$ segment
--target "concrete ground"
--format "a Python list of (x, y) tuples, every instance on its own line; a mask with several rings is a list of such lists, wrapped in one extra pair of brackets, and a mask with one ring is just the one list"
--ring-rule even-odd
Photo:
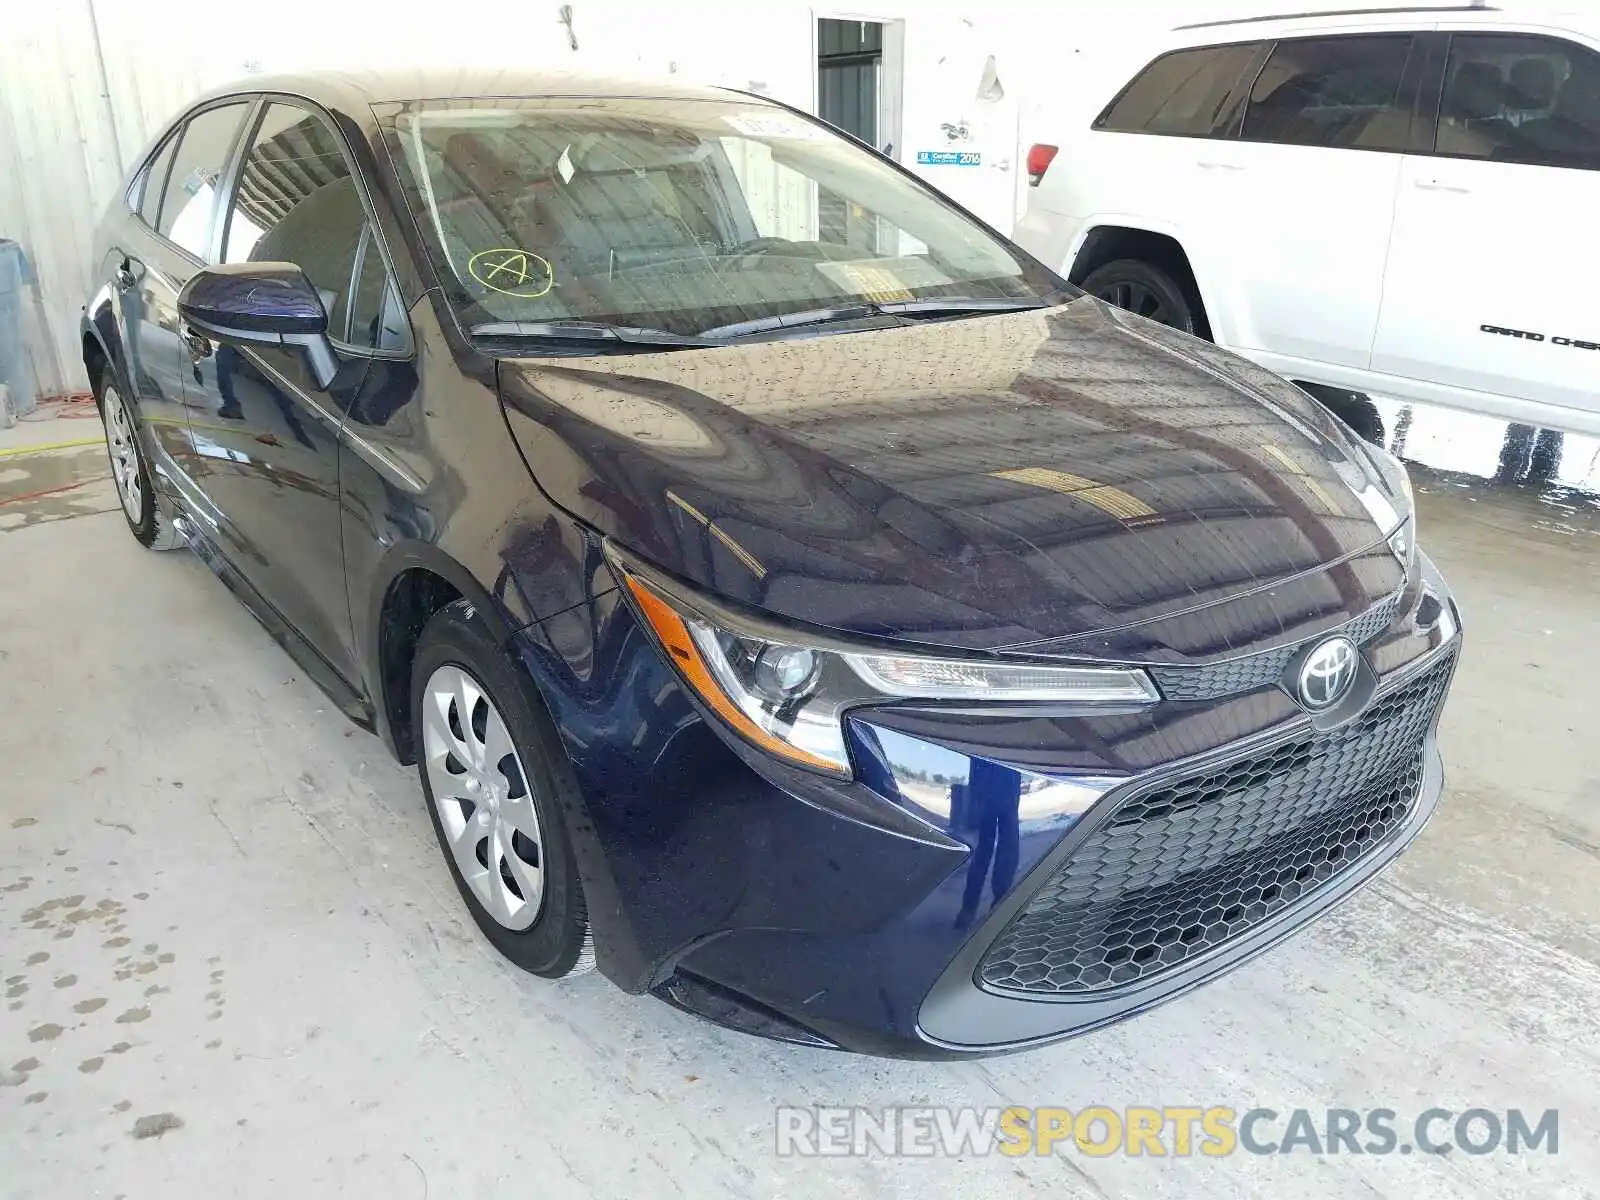
[[(1091, 1196), (1594, 1197), (1600, 1157), (1600, 712), (1600, 444), (1575, 437), (1534, 454), (1499, 423), (1422, 410), (1383, 414), (1383, 436), (1416, 460), (1422, 540), (1457, 588), (1471, 636), (1441, 733), (1451, 784), (1439, 817), (1395, 870), (1317, 927), (1225, 980), (1141, 1018), (1070, 1044), (1004, 1059), (948, 1065), (885, 1062), (767, 1044), (715, 1029), (593, 976), (556, 986), (517, 973), (477, 936), (453, 890), (411, 774), (343, 720), (196, 559), (142, 552), (124, 529), (98, 448), (25, 449), (92, 434), (91, 422), (62, 421), (0, 436), (0, 984), (0, 1194), (9, 1197), (351, 1196), (448, 1197)], [(1035, 1157), (794, 1159), (775, 1156), (775, 1105), (1096, 1105), (1393, 1108), (1404, 1122), (1427, 1108), (1560, 1109), (1560, 1153), (1424, 1156)]]

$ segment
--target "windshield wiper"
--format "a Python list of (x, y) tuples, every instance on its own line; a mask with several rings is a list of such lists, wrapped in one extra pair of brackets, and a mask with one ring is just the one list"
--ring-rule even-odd
[(734, 338), (749, 335), (831, 323), (855, 321), (884, 316), (937, 316), (996, 312), (1009, 312), (1052, 307), (1048, 301), (975, 297), (947, 297), (919, 300), (884, 302), (863, 302), (841, 306), (806, 310), (720, 326), (701, 331), (700, 336), (706, 338)]
[(614, 325), (601, 322), (578, 321), (526, 322), (509, 321), (481, 323), (470, 327), (467, 332), (472, 337), (489, 339), (574, 341), (583, 342), (618, 342), (630, 344), (687, 348), (717, 346), (720, 341), (703, 337), (681, 335), (662, 330)]
[(724, 339), (759, 333), (837, 322), (860, 320), (883, 315), (886, 308), (869, 302), (841, 306), (812, 309), (755, 319), (719, 326), (701, 331), (699, 336), (705, 338)]
[(1053, 307), (1048, 301), (1014, 298), (958, 297), (933, 298), (881, 303), (878, 307), (884, 313), (910, 316), (992, 312), (1008, 312), (1032, 310)]

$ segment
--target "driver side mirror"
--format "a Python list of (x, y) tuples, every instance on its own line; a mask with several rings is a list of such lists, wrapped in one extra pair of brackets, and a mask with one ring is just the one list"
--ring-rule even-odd
[(325, 389), (332, 384), (339, 364), (327, 334), (328, 317), (320, 295), (297, 265), (283, 262), (248, 262), (205, 267), (192, 277), (179, 293), (178, 308), (182, 320), (196, 332), (223, 344), (300, 346), (304, 351), (318, 388)]

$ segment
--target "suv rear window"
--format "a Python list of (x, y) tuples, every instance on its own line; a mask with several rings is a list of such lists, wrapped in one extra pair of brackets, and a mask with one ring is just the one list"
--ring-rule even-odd
[(1400, 101), (1401, 86), (1413, 42), (1411, 34), (1316, 38), (1280, 42), (1253, 86), (1242, 132), (1246, 140), (1305, 146), (1396, 150), (1408, 149), (1411, 113)]
[(1243, 43), (1177, 51), (1155, 59), (1132, 81), (1097, 120), (1095, 127), (1101, 130), (1198, 137), (1227, 136), (1236, 114), (1236, 106), (1228, 102), (1257, 53), (1261, 43)]

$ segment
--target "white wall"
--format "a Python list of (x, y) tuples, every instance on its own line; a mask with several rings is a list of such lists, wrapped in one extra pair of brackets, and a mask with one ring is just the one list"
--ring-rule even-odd
[[(265, 6), (220, 0), (0, 0), (0, 234), (24, 243), (39, 274), (50, 334), (32, 347), (43, 393), (83, 388), (77, 322), (88, 284), (92, 230), (128, 166), (169, 115), (199, 91), (242, 76), (310, 68), (451, 64), (654, 74), (759, 91), (810, 109), (814, 90), (814, 22), (817, 15), (905, 21), (904, 125), (897, 158), (946, 146), (943, 123), (978, 126), (986, 161), (982, 169), (932, 167), (922, 173), (1007, 231), (1022, 193), (1020, 154), (1045, 108), (1099, 106), (1130, 69), (1148, 57), (1150, 33), (1180, 20), (1271, 10), (1267, 0), (986, 0), (862, 0), (837, 6), (781, 0), (572, 0), (575, 52), (558, 17), (559, 4), (541, 0), (393, 0), (378, 7), (364, 0), (274, 0)], [(985, 62), (992, 54), (1007, 98), (999, 104), (977, 100)], [(1008, 158), (1009, 174), (989, 165)]]

